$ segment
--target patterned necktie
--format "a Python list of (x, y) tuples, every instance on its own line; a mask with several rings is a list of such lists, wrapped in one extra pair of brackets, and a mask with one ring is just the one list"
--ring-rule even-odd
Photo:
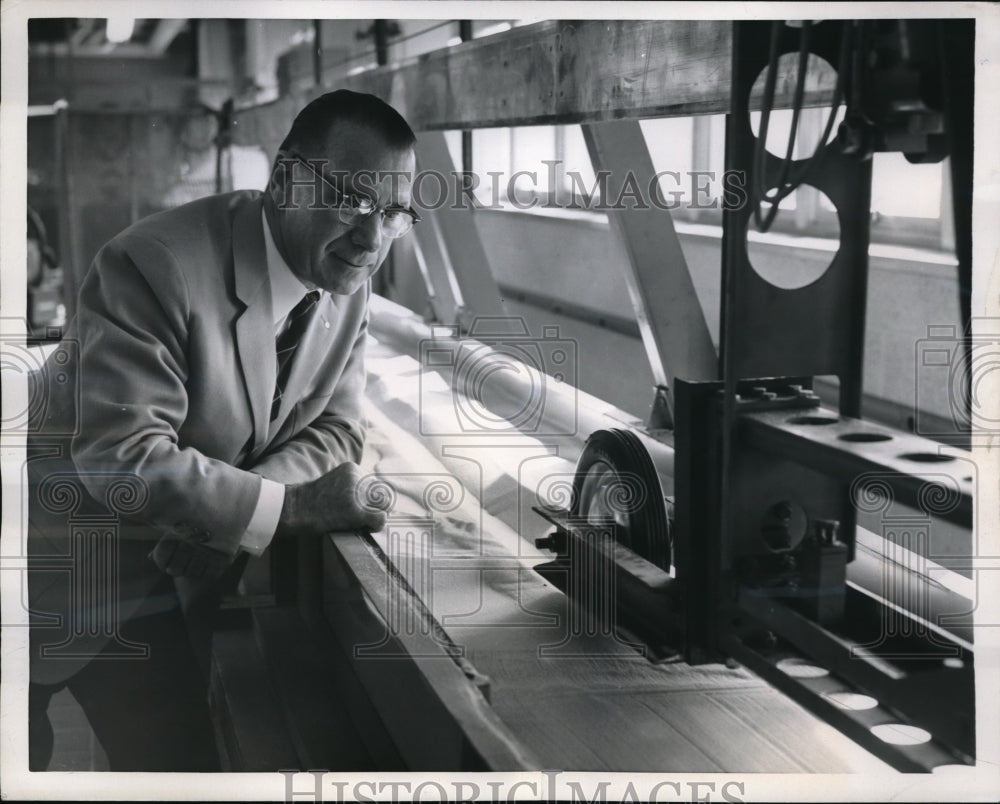
[(305, 295), (289, 314), (286, 327), (276, 340), (276, 349), (277, 365), (276, 384), (272, 404), (270, 418), (272, 422), (277, 417), (284, 389), (291, 370), (292, 358), (301, 339), (306, 331), (314, 309), (319, 301), (320, 293), (317, 289)]

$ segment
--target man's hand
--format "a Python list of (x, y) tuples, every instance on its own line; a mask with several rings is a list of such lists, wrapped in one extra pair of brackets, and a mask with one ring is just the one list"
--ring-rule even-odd
[(361, 478), (360, 469), (356, 463), (346, 462), (316, 480), (287, 486), (276, 534), (282, 536), (293, 534), (319, 534), (331, 531), (343, 531), (362, 530), (372, 532), (381, 530), (386, 524), (386, 512), (378, 507), (379, 500), (365, 498), (377, 495), (365, 495), (358, 485)]

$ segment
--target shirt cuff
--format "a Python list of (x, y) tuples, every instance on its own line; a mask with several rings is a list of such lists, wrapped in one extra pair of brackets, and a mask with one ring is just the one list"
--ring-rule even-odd
[(269, 545), (276, 531), (284, 501), (285, 488), (283, 484), (261, 477), (261, 483), (257, 505), (240, 543), (241, 548), (252, 555), (259, 557)]

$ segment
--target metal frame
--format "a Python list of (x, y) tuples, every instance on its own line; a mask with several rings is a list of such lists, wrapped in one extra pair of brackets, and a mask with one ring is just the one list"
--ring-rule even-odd
[[(924, 537), (935, 519), (972, 527), (971, 490), (956, 462), (934, 464), (934, 471), (906, 471), (899, 454), (936, 455), (936, 443), (910, 434), (877, 428), (886, 441), (848, 441), (843, 434), (872, 434), (876, 428), (821, 408), (816, 398), (789, 379), (740, 382), (734, 431), (728, 435), (722, 424), (727, 408), (723, 382), (677, 384), (675, 555), (687, 613), (685, 657), (696, 663), (732, 655), (900, 771), (929, 770), (937, 765), (971, 761), (975, 753), (973, 655), (969, 629), (940, 627), (942, 601), (931, 598), (926, 579), (884, 560), (880, 571), (866, 556), (860, 573), (852, 573), (846, 562), (855, 555), (853, 524), (836, 535), (828, 524), (843, 516), (845, 479), (856, 478), (846, 498), (860, 501), (882, 492), (904, 504), (920, 505)], [(802, 541), (779, 550), (768, 544), (763, 535), (766, 512), (785, 499), (804, 508)], [(935, 739), (918, 746), (891, 745), (870, 733), (871, 726), (903, 722), (927, 729)], [(858, 713), (831, 705), (829, 692), (857, 690), (876, 698), (878, 705)], [(823, 682), (795, 678), (777, 665), (789, 657), (828, 669)], [(728, 478), (723, 506), (723, 476)], [(864, 587), (851, 578), (867, 580)]]
[[(657, 599), (663, 629), (682, 621), (678, 646), (691, 664), (734, 657), (897, 769), (923, 772), (943, 764), (975, 761), (974, 651), (966, 621), (972, 602), (936, 599), (927, 576), (893, 562), (892, 552), (902, 546), (927, 559), (932, 520), (972, 531), (972, 481), (961, 461), (941, 453), (936, 442), (859, 421), (860, 408), (871, 167), (864, 154), (829, 145), (807, 178), (834, 201), (842, 228), (842, 244), (826, 274), (808, 286), (788, 290), (773, 286), (752, 268), (746, 248), (751, 207), (727, 208), (724, 214), (722, 382), (697, 382), (685, 377), (676, 383), (674, 571), (673, 595)], [(743, 170), (750, 186), (757, 180), (748, 102), (752, 82), (767, 64), (771, 23), (739, 22), (734, 24), (732, 112), (727, 121), (727, 170)], [(885, 510), (895, 502), (920, 512), (899, 524), (900, 534), (881, 533), (889, 553), (880, 560), (856, 553), (855, 508), (885, 498)], [(583, 552), (586, 567), (601, 557), (585, 525), (556, 519), (557, 533), (544, 545), (571, 556)], [(813, 49), (834, 63), (849, 22), (822, 23), (813, 30)], [(841, 379), (839, 413), (822, 409), (810, 386), (814, 375), (835, 374)], [(926, 729), (933, 739), (914, 746), (883, 741), (876, 728), (902, 724)], [(836, 705), (831, 695), (860, 689), (873, 696), (872, 707), (858, 711)], [(797, 677), (781, 666), (786, 658), (822, 668), (822, 679)], [(616, 570), (651, 596), (657, 587), (615, 556)], [(779, 30), (777, 53), (798, 49), (798, 34), (787, 25)], [(780, 160), (765, 155), (762, 169), (768, 185), (778, 181)], [(962, 128), (953, 137), (952, 148), (961, 143)]]
[[(723, 376), (732, 379), (786, 375), (801, 376), (837, 375), (840, 379), (840, 409), (845, 415), (860, 416), (871, 184), (871, 161), (844, 155), (835, 141), (825, 146), (821, 156), (808, 176), (808, 183), (827, 194), (838, 211), (841, 245), (824, 274), (814, 282), (796, 289), (782, 289), (765, 280), (750, 264), (746, 231), (752, 217), (752, 202), (737, 207), (727, 206), (723, 214), (723, 303), (721, 330)], [(732, 57), (733, 91), (730, 116), (727, 120), (726, 168), (746, 174), (749, 188), (759, 179), (754, 170), (754, 151), (760, 140), (751, 131), (749, 97), (755, 78), (768, 66), (772, 22), (736, 22)], [(816, 24), (810, 38), (811, 51), (837, 65), (842, 34), (851, 21), (835, 21)], [(778, 55), (799, 49), (797, 30), (784, 25), (778, 45)], [(764, 181), (771, 187), (778, 178), (781, 160), (765, 152)], [(791, 170), (802, 170), (805, 160), (794, 161)]]
[[(497, 283), (490, 269), (489, 258), (482, 244), (473, 216), (471, 197), (463, 194), (455, 181), (463, 175), (455, 170), (443, 132), (431, 131), (419, 133), (417, 139), (417, 165), (420, 172), (429, 172), (447, 179), (444, 183), (445, 192), (436, 208), (425, 213), (427, 227), (431, 230), (442, 265), (436, 268), (434, 258), (427, 261), (428, 274), (433, 282), (436, 297), (448, 298), (449, 292), (461, 309), (457, 311), (459, 318), (445, 323), (462, 323), (478, 316), (504, 316), (505, 312)], [(441, 287), (444, 279), (453, 278), (457, 284), (458, 292)], [(422, 235), (421, 242), (425, 246), (429, 238)]]
[[(668, 395), (676, 377), (705, 380), (717, 377), (717, 355), (669, 211), (647, 203), (644, 208), (608, 209), (608, 217), (629, 258), (624, 276), (656, 384)], [(595, 172), (608, 171), (607, 191), (610, 197), (620, 198), (627, 178), (635, 179), (641, 188), (649, 188), (656, 175), (639, 123), (634, 120), (583, 126), (583, 133)], [(670, 426), (668, 408), (662, 411), (660, 425)]]
[(422, 226), (415, 227), (410, 236), (414, 259), (419, 269), (426, 288), (431, 309), (430, 314), (436, 320), (447, 323), (457, 323), (460, 319), (463, 303), (451, 263), (441, 241), (440, 231), (435, 218), (428, 216)]

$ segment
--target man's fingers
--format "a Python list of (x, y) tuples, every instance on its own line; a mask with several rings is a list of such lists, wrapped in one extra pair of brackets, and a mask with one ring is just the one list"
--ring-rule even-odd
[(387, 518), (386, 513), (382, 511), (375, 511), (371, 512), (367, 512), (364, 518), (365, 521), (364, 528), (370, 532), (377, 532), (383, 530), (386, 524)]
[(396, 491), (387, 481), (373, 474), (362, 476), (360, 468), (355, 463), (344, 463), (336, 467), (309, 487), (309, 498), (312, 511), (311, 520), (315, 522), (320, 531), (361, 529), (373, 532), (384, 529), (388, 512), (392, 509), (396, 496)]

